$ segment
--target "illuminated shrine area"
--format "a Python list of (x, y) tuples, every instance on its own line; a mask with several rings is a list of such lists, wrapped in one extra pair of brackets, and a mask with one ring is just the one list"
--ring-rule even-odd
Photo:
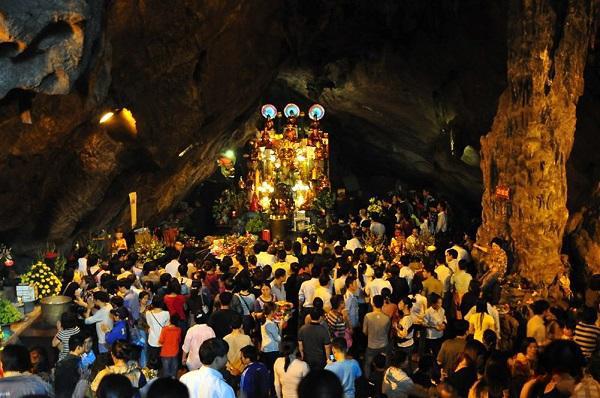
[[(464, 270), (446, 257), (447, 249), (465, 246), (466, 271), (480, 286), (443, 281), (444, 310), (458, 320), (463, 294), (486, 300), (502, 315), (516, 313), (541, 298), (580, 320), (585, 305), (598, 309), (600, 286), (600, 101), (599, 0), (377, 1), (287, 0), (283, 1), (183, 0), (1, 0), (0, 5), (0, 294), (0, 326), (4, 326), (4, 342), (22, 336), (27, 346), (42, 345), (59, 357), (52, 345), (59, 315), (77, 306), (79, 322), (98, 303), (62, 299), (69, 284), (92, 276), (100, 286), (102, 274), (129, 261), (138, 265), (139, 293), (142, 273), (161, 285), (160, 274), (181, 275), (179, 270), (166, 271), (168, 262), (183, 258), (199, 268), (188, 279), (198, 281), (205, 264), (216, 293), (221, 294), (264, 243), (274, 256), (283, 251), (293, 258), (291, 242), (301, 245), (301, 258), (318, 253), (317, 268), (331, 266), (331, 280), (335, 281), (346, 247), (353, 239), (364, 251), (350, 268), (366, 267), (369, 250), (377, 264), (367, 264), (368, 278), (376, 279), (374, 268), (384, 268), (386, 281), (404, 265), (414, 268), (418, 287), (426, 270), (446, 261), (454, 276)], [(276, 307), (278, 323), (294, 308), (305, 318), (312, 306), (298, 308), (298, 285), (292, 305)], [(99, 276), (86, 267), (85, 251), (100, 256)], [(264, 280), (252, 273), (248, 280), (259, 295)], [(418, 355), (431, 348), (423, 330)], [(361, 318), (373, 299), (361, 297)], [(372, 352), (364, 348), (359, 355), (361, 367)], [(439, 327), (445, 338), (455, 332)], [(259, 329), (253, 343), (263, 338)]]

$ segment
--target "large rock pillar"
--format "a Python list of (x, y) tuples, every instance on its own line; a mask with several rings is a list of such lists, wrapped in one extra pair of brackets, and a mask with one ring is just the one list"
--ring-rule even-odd
[[(481, 165), (485, 190), (482, 199), (482, 224), (476, 237), (480, 244), (487, 244), (495, 235), (506, 239), (511, 245), (518, 274), (538, 285), (547, 284), (554, 278), (560, 261), (559, 255), (568, 214), (566, 207), (567, 183), (565, 165), (572, 149), (576, 122), (576, 105), (583, 92), (583, 76), (588, 50), (595, 32), (595, 18), (598, 0), (511, 0), (508, 21), (508, 61), (507, 76), (508, 86), (499, 99), (498, 109), (490, 132), (481, 139)], [(510, 187), (510, 198), (507, 202), (496, 197), (496, 186)]]

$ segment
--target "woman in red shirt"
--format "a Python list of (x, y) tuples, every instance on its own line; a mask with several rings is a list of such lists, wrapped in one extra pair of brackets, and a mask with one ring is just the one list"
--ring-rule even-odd
[(164, 297), (164, 302), (171, 316), (176, 316), (179, 320), (177, 325), (183, 329), (185, 329), (186, 315), (185, 310), (186, 296), (181, 294), (181, 285), (177, 279), (173, 278), (169, 282), (167, 286), (167, 293)]

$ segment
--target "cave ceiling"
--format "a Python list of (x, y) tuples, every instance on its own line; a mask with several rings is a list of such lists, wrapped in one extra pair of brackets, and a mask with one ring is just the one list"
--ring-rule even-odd
[[(482, 189), (480, 168), (459, 160), (466, 145), (479, 149), (479, 138), (490, 130), (500, 92), (506, 87), (506, 6), (504, 1), (351, 1), (315, 0), (305, 1), (161, 0), (100, 2), (88, 0), (5, 0), (0, 5), (0, 178), (0, 240), (27, 248), (50, 240), (61, 244), (96, 230), (124, 225), (128, 215), (127, 192), (138, 191), (138, 219), (150, 224), (161, 219), (196, 186), (215, 172), (217, 154), (226, 147), (241, 147), (254, 132), (260, 103), (295, 100), (302, 104), (323, 103), (327, 112), (325, 122), (337, 151), (340, 181), (352, 175), (365, 184), (375, 176), (401, 181), (415, 187), (428, 186), (477, 214)], [(590, 66), (591, 83), (581, 101), (578, 129), (569, 173), (574, 207), (581, 204), (598, 174), (598, 160), (585, 159), (591, 148), (578, 136), (595, 137), (599, 86), (593, 59)], [(122, 141), (109, 136), (98, 126), (99, 117), (108, 110), (127, 106), (136, 117), (138, 134), (134, 141)], [(29, 111), (32, 123), (24, 123), (22, 113)], [(191, 144), (184, 158), (177, 155)]]

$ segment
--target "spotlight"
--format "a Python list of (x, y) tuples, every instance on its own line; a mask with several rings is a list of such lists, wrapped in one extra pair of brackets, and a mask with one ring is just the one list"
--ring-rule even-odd
[(99, 120), (99, 124), (105, 128), (109, 136), (116, 141), (125, 142), (132, 142), (137, 136), (137, 132), (136, 121), (131, 111), (126, 108), (120, 108), (113, 111), (106, 112)]
[(229, 149), (230, 150), (225, 151), (224, 156), (230, 159), (235, 159), (235, 152), (233, 150)]

